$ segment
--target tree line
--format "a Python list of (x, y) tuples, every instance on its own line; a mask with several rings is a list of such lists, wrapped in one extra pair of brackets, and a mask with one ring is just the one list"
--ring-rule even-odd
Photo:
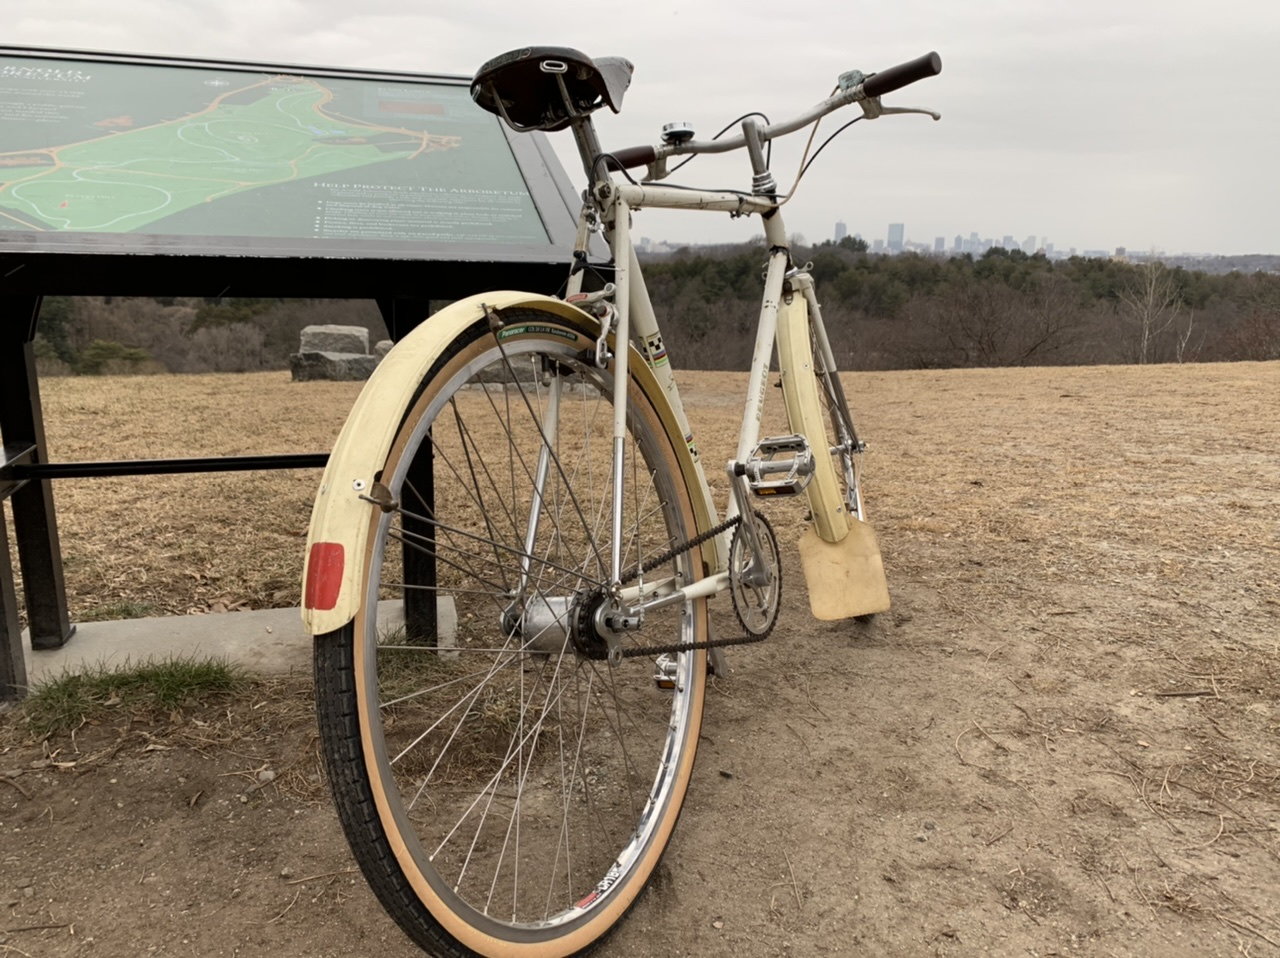
[[(980, 256), (939, 257), (910, 253), (888, 256), (868, 253), (861, 241), (848, 238), (794, 251), (796, 262), (811, 264), (832, 345), (841, 367), (850, 370), (982, 366), (1178, 362), (1280, 359), (1280, 275), (1267, 272), (1211, 274), (1151, 261), (1139, 263), (1075, 257), (1059, 260), (995, 248)], [(89, 374), (108, 372), (238, 372), (287, 368), (289, 355), (297, 351), (301, 327), (317, 322), (368, 327), (371, 343), (388, 335), (374, 304), (363, 301), (50, 298), (42, 306), (36, 345), (43, 372)], [(675, 364), (686, 368), (745, 369), (749, 365), (762, 288), (765, 250), (754, 244), (735, 247), (690, 249), (644, 262), (646, 281)]]
[[(993, 247), (982, 256), (872, 255), (859, 240), (848, 238), (799, 251), (794, 258), (811, 264), (828, 333), (842, 369), (866, 369), (1255, 360), (1280, 359), (1280, 275), (1262, 272), (1215, 275), (1151, 261), (1141, 263), (1074, 257), (1062, 261)], [(645, 263), (646, 283), (663, 325), (666, 342), (677, 364), (705, 368), (747, 368), (762, 288), (763, 249), (742, 246), (711, 253), (687, 250)]]
[(320, 300), (79, 297), (46, 297), (40, 306), (35, 349), (41, 374), (253, 372), (288, 368), (290, 355), (298, 351), (302, 327), (315, 324), (361, 325), (370, 331), (369, 344), (387, 338), (386, 328), (374, 303), (365, 301)]

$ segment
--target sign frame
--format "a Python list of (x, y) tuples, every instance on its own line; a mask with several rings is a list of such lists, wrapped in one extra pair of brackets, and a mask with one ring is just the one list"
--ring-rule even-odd
[[(420, 298), (428, 285), (433, 298), (454, 298), (493, 286), (545, 289), (552, 274), (562, 280), (567, 272), (580, 200), (543, 133), (517, 134), (477, 107), (478, 121), (491, 122), (510, 151), (549, 241), (543, 243), (420, 242), (241, 236), (209, 237), (164, 235), (141, 232), (99, 233), (0, 231), (0, 295), (115, 295), (300, 296), (320, 298)], [(0, 69), (11, 58), (53, 60), (73, 65), (95, 63), (400, 84), (466, 89), (471, 79), (456, 75), (361, 69), (0, 45)]]

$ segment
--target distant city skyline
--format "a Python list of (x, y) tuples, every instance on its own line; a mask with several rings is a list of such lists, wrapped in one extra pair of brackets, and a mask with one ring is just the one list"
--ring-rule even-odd
[[(1090, 245), (1060, 244), (1045, 234), (1035, 233), (1018, 240), (1018, 232), (967, 231), (915, 235), (907, 222), (888, 222), (878, 230), (864, 230), (849, 216), (835, 221), (832, 226), (814, 233), (804, 230), (790, 230), (790, 236), (798, 237), (807, 245), (816, 245), (826, 241), (838, 242), (846, 236), (866, 240), (870, 252), (897, 252), (904, 251), (980, 255), (990, 248), (1018, 249), (1029, 254), (1042, 251), (1049, 257), (1063, 258), (1077, 255), (1090, 258), (1123, 256), (1141, 258), (1152, 255), (1174, 258), (1205, 258), (1256, 255), (1280, 255), (1280, 240), (1275, 244), (1276, 252), (1265, 249), (1242, 251), (1201, 246), (1182, 249), (1159, 244), (1139, 245), (1121, 241)], [(749, 241), (759, 234), (758, 224), (748, 224), (741, 237), (701, 239), (685, 237), (678, 239), (647, 239), (651, 249), (676, 249), (686, 246), (716, 245)], [(649, 218), (653, 211), (642, 211), (641, 215)]]
[[(1132, 248), (1122, 245), (1095, 247), (1058, 246), (1047, 235), (1031, 234), (1020, 240), (1010, 233), (984, 236), (977, 231), (951, 236), (936, 236), (927, 241), (911, 238), (904, 223), (888, 223), (882, 237), (867, 237), (857, 230), (850, 232), (847, 221), (837, 220), (829, 236), (791, 235), (809, 246), (851, 238), (865, 241), (869, 252), (884, 254), (911, 252), (950, 256), (955, 255), (981, 256), (992, 248), (1019, 251), (1027, 255), (1041, 254), (1052, 259), (1063, 259), (1075, 256), (1086, 258), (1121, 258), (1141, 260), (1153, 255), (1171, 258), (1213, 258), (1252, 255), (1223, 253), (1212, 251), (1178, 251), (1155, 248)], [(647, 253), (667, 254), (686, 247), (723, 245), (720, 241), (702, 242), (688, 240), (677, 241), (641, 236), (636, 245)]]
[[(951, 255), (980, 255), (992, 248), (1017, 249), (1028, 255), (1040, 252), (1049, 257), (1081, 255), (1087, 257), (1126, 255), (1128, 247), (1095, 248), (1082, 250), (1075, 247), (1058, 248), (1047, 236), (1032, 234), (1019, 241), (1013, 234), (1006, 233), (997, 238), (993, 235), (984, 236), (977, 231), (970, 231), (967, 235), (958, 233), (949, 239), (945, 236), (936, 236), (928, 241), (914, 238), (907, 234), (905, 223), (889, 223), (883, 239), (876, 237), (869, 239), (857, 231), (851, 235), (868, 243), (868, 248), (874, 252), (895, 252), (910, 251), (940, 253)], [(847, 222), (836, 221), (831, 239), (837, 242), (849, 235)], [(1156, 250), (1163, 255), (1165, 250)]]
[[(911, 251), (941, 253), (952, 255), (980, 255), (992, 248), (1017, 249), (1029, 256), (1039, 252), (1051, 258), (1072, 256), (1099, 257), (1155, 254), (1172, 256), (1205, 255), (1204, 251), (1171, 251), (1160, 249), (1131, 249), (1123, 244), (1102, 248), (1059, 247), (1045, 235), (1031, 234), (1019, 241), (1014, 234), (1006, 233), (997, 238), (993, 235), (984, 236), (977, 231), (971, 231), (966, 234), (957, 233), (950, 239), (946, 236), (935, 236), (930, 240), (916, 239), (908, 234), (904, 223), (889, 223), (883, 240), (874, 237), (869, 240), (856, 230), (852, 235), (867, 242), (870, 250), (892, 252)], [(836, 221), (832, 238), (836, 243), (849, 234), (846, 221)]]

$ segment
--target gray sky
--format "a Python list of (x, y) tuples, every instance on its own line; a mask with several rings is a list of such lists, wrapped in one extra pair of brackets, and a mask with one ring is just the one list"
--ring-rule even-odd
[[(1227, 253), (1280, 252), (1280, 5), (1271, 0), (1072, 0), (972, 0), (967, 4), (937, 0), (810, 0), (802, 5), (740, 0), (650, 0), (649, 4), (542, 0), (360, 0), (5, 0), (0, 43), (470, 75), (484, 60), (512, 48), (539, 43), (575, 47), (591, 56), (623, 55), (637, 65), (621, 116), (603, 115), (598, 123), (605, 148), (655, 141), (663, 122), (687, 119), (705, 137), (748, 109), (783, 118), (827, 96), (839, 74), (853, 67), (869, 73), (936, 48), (945, 62), (942, 75), (885, 98), (886, 104), (928, 106), (944, 113), (940, 124), (923, 117), (886, 118), (853, 126), (824, 151), (786, 210), (788, 228), (814, 241), (829, 237), (838, 218), (869, 239), (884, 237), (889, 222), (905, 222), (907, 238), (931, 243), (935, 236), (1037, 236), (1061, 249), (1129, 249)], [(692, 242), (746, 239), (759, 227), (719, 214), (654, 212), (636, 224), (642, 236)], [(689, 185), (746, 188), (751, 180), (744, 156), (698, 158), (679, 175)], [(805, 135), (797, 134), (774, 150), (774, 172), (784, 187), (793, 179)], [(576, 183), (580, 178), (568, 133), (551, 136)], [(839, 126), (839, 113), (822, 124), (827, 133)]]

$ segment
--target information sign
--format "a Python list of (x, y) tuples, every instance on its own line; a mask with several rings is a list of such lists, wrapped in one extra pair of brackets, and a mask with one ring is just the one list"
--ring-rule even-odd
[(574, 229), (564, 185), (548, 167), (545, 143), (509, 137), (495, 117), (472, 104), (465, 78), (264, 66), (0, 48), (0, 251), (116, 252), (428, 259), (564, 259)]

